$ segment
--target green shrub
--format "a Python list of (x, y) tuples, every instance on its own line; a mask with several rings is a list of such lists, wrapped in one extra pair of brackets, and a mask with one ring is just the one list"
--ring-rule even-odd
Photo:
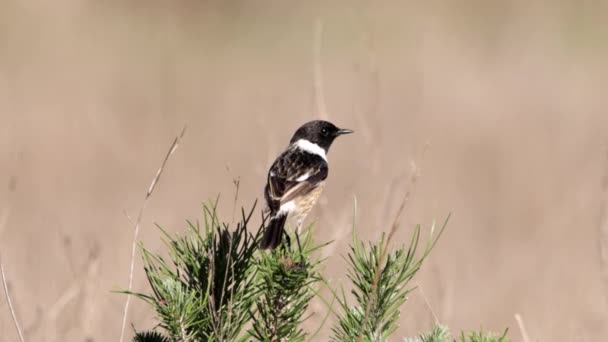
[[(216, 203), (203, 206), (203, 224), (189, 222), (186, 233), (171, 235), (161, 228), (168, 254), (166, 258), (140, 245), (146, 277), (151, 288), (149, 293), (122, 292), (143, 299), (155, 310), (158, 324), (152, 331), (135, 332), (134, 342), (175, 341), (303, 341), (310, 337), (301, 327), (310, 301), (317, 295), (320, 286), (327, 285), (320, 272), (323, 261), (318, 259), (315, 252), (326, 245), (314, 245), (309, 229), (300, 236), (293, 235), (291, 245), (284, 244), (272, 252), (258, 250), (258, 244), (261, 237), (260, 227), (250, 227), (255, 205), (247, 213), (242, 209), (240, 220), (234, 228), (218, 219)], [(376, 243), (362, 243), (354, 233), (350, 252), (346, 258), (355, 304), (349, 303), (344, 292), (331, 289), (340, 310), (335, 310), (330, 303), (328, 309), (336, 315), (338, 320), (332, 331), (331, 341), (385, 341), (397, 328), (402, 306), (407, 300), (407, 295), (415, 288), (409, 284), (445, 229), (445, 223), (436, 233), (433, 227), (429, 238), (420, 252), (421, 226), (415, 227), (410, 244), (389, 250), (390, 235)], [(437, 326), (430, 334), (417, 337), (412, 341), (446, 341), (448, 330)], [(504, 336), (496, 338), (471, 332), (461, 338), (462, 342), (493, 341), (507, 341)]]

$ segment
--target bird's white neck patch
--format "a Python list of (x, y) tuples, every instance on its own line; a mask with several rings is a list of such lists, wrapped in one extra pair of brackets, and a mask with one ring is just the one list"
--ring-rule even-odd
[(296, 140), (295, 146), (300, 149), (309, 153), (317, 155), (321, 157), (326, 161), (327, 161), (326, 153), (325, 150), (318, 145), (309, 141), (305, 139), (301, 139), (297, 141)]

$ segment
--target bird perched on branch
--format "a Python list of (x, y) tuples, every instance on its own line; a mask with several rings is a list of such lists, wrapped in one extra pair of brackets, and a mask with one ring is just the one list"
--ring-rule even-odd
[(288, 221), (298, 232), (305, 218), (316, 202), (322, 192), (328, 173), (327, 153), (334, 140), (340, 135), (354, 133), (349, 129), (341, 129), (326, 121), (317, 120), (306, 123), (297, 130), (293, 136), (287, 149), (279, 155), (270, 168), (265, 189), (265, 198), (271, 214), (259, 247), (265, 249), (273, 249), (281, 244), (285, 225)]

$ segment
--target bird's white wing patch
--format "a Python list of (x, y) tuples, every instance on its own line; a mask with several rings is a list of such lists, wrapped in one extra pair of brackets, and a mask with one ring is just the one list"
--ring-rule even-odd
[(305, 139), (299, 139), (294, 145), (306, 152), (317, 155), (321, 157), (326, 161), (327, 161), (326, 153), (325, 150), (318, 145), (309, 141)]
[(310, 177), (310, 173), (306, 173), (296, 179), (297, 182), (301, 182), (306, 180)]
[(278, 213), (279, 215), (283, 214), (287, 214), (295, 209), (295, 204), (293, 200), (292, 200), (281, 205)]

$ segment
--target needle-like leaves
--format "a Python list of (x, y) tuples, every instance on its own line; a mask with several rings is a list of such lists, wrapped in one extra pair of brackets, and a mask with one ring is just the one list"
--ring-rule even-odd
[[(392, 252), (386, 251), (387, 245), (384, 235), (378, 243), (369, 243), (367, 246), (353, 234), (353, 244), (346, 260), (349, 266), (348, 276), (353, 286), (351, 293), (357, 303), (353, 306), (348, 303), (345, 296), (337, 299), (343, 311), (339, 316), (339, 322), (333, 329), (332, 341), (357, 341), (361, 335), (364, 341), (385, 341), (398, 327), (398, 320), (401, 312), (400, 308), (407, 300), (407, 295), (415, 288), (408, 283), (420, 269), (423, 262), (434, 246), (447, 224), (447, 219), (446, 222), (435, 235), (434, 228), (421, 256), (416, 255), (420, 240), (421, 226), (415, 227), (409, 246), (399, 248)], [(378, 284), (373, 286), (377, 278)], [(379, 263), (384, 255), (384, 261)], [(379, 278), (375, 272), (380, 272)], [(369, 316), (364, 319), (365, 314)]]

